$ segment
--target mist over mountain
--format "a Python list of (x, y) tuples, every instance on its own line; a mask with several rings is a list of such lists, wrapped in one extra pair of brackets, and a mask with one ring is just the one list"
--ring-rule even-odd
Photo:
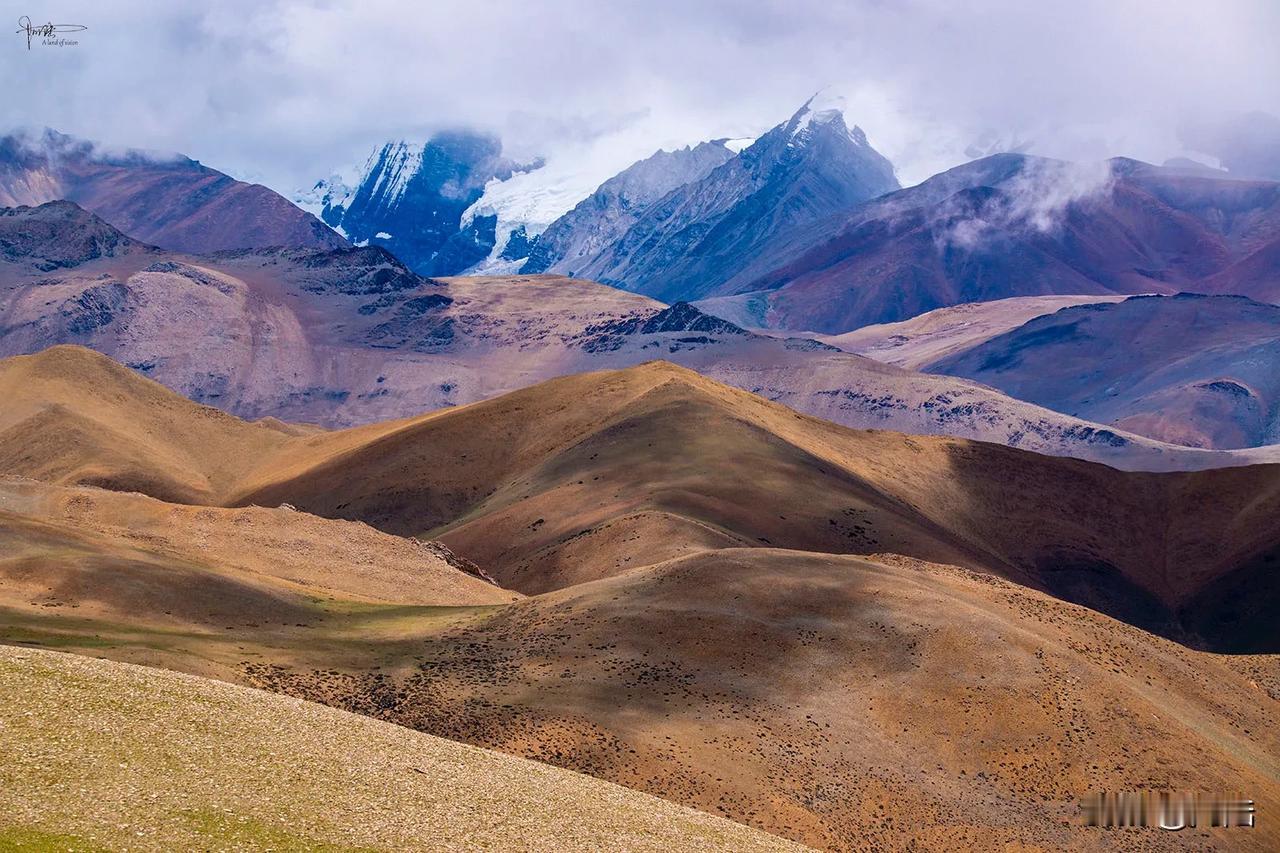
[(752, 320), (748, 325), (840, 333), (871, 323), (892, 322), (948, 305), (1021, 296), (1092, 294), (1172, 293), (1181, 290), (1249, 294), (1266, 286), (1265, 261), (1280, 236), (1280, 184), (1213, 178), (1121, 158), (1109, 162), (1076, 164), (1025, 155), (1001, 154), (951, 169), (921, 184), (853, 208), (793, 260), (739, 286), (737, 294), (703, 302), (704, 309)]
[(1180, 129), (1179, 138), (1188, 148), (1206, 153), (1217, 159), (1225, 171), (1236, 177), (1275, 180), (1280, 180), (1280, 117), (1263, 111), (1252, 111), (1218, 119), (1200, 118), (1186, 122)]
[(14, 133), (0, 138), (0, 204), (30, 206), (64, 198), (95, 213), (131, 237), (176, 251), (201, 252), (279, 245), (335, 248), (347, 242), (325, 225), (265, 186), (245, 183), (181, 155), (126, 149), (110, 149), (45, 128), (39, 131)]

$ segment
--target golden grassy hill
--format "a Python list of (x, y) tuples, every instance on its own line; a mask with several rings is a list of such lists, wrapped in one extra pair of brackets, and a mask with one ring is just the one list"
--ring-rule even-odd
[(0, 848), (18, 850), (477, 850), (799, 850), (799, 846), (721, 819), (578, 774), (421, 734), (357, 715), (197, 677), (52, 652), (0, 647), (0, 729), (7, 757), (0, 764)]
[(260, 458), (282, 447), (291, 436), (271, 423), (248, 423), (211, 407), (198, 405), (100, 354), (75, 346), (56, 346), (35, 355), (0, 359), (0, 398), (6, 402), (0, 410), (0, 472), (56, 482), (98, 485), (116, 490), (141, 491), (166, 500), (187, 503), (210, 503)]
[(663, 363), (565, 377), (486, 401), (413, 418), (334, 432), (291, 429), (269, 422), (248, 423), (192, 403), (89, 350), (60, 346), (39, 355), (0, 361), (0, 375), (18, 402), (0, 420), (0, 471), (61, 483), (84, 483), (136, 490), (171, 501), (233, 505), (289, 503), (316, 515), (362, 521), (390, 534), (439, 537), (509, 587), (528, 594), (547, 591), (710, 548), (751, 545), (837, 553), (892, 552), (996, 573), (1194, 644), (1229, 651), (1280, 650), (1280, 628), (1269, 613), (1280, 604), (1280, 533), (1268, 521), (1280, 512), (1280, 467), (1263, 465), (1174, 474), (1134, 473), (972, 441), (843, 428)]
[(231, 678), (245, 653), (240, 634), (253, 631), (257, 642), (272, 647), (275, 660), (288, 659), (283, 650), (304, 647), (336, 655), (356, 643), (360, 666), (375, 666), (378, 650), (402, 634), (405, 623), (448, 621), (460, 614), (521, 598), (469, 572), (470, 566), (436, 544), (387, 535), (359, 522), (324, 519), (284, 508), (217, 508), (168, 504), (143, 495), (112, 492), (93, 487), (53, 486), (33, 480), (0, 477), (0, 639), (93, 651), (123, 646), (132, 649), (129, 660)]

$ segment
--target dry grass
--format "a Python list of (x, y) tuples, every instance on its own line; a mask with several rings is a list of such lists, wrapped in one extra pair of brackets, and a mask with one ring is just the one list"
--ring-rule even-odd
[(7, 752), (0, 766), (0, 849), (218, 850), (668, 850), (673, 849), (782, 850), (801, 848), (745, 827), (581, 775), (444, 740), (317, 705), (190, 676), (50, 652), (0, 647), (0, 732)]

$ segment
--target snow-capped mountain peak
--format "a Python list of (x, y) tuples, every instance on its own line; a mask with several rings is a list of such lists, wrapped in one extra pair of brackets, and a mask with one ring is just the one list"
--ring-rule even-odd
[(291, 200), (300, 207), (318, 218), (323, 218), (324, 209), (330, 209), (344, 207), (354, 191), (353, 186), (358, 186), (358, 179), (351, 177), (351, 172), (344, 174), (336, 172), (326, 178), (319, 180), (309, 189), (297, 191)]
[(867, 147), (868, 143), (864, 132), (856, 125), (851, 129), (846, 126), (845, 115), (848, 105), (844, 97), (825, 89), (814, 94), (791, 118), (785, 126), (788, 137), (793, 145), (802, 145), (820, 129), (828, 129), (846, 134), (851, 141), (860, 147)]

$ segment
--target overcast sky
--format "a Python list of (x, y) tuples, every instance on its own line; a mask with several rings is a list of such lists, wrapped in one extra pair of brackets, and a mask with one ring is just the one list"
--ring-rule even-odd
[[(575, 0), (367, 2), (3, 2), (13, 26), (0, 49), (0, 77), (8, 89), (0, 104), (0, 126), (48, 126), (115, 145), (180, 151), (238, 176), (259, 180), (287, 193), (365, 155), (385, 138), (424, 139), (434, 128), (472, 126), (498, 131), (514, 156), (546, 155), (620, 167), (657, 149), (720, 136), (753, 136), (784, 119), (818, 88), (831, 85), (848, 97), (849, 113), (909, 184), (965, 159), (964, 149), (983, 134), (1030, 143), (1040, 153), (1080, 159), (1125, 154), (1159, 162), (1180, 152), (1174, 130), (1182, 120), (1246, 110), (1280, 113), (1280, 1), (1222, 0), (1215, 2), (964, 0), (678, 0)], [(19, 17), (87, 26), (74, 47), (32, 47), (15, 30)]]

